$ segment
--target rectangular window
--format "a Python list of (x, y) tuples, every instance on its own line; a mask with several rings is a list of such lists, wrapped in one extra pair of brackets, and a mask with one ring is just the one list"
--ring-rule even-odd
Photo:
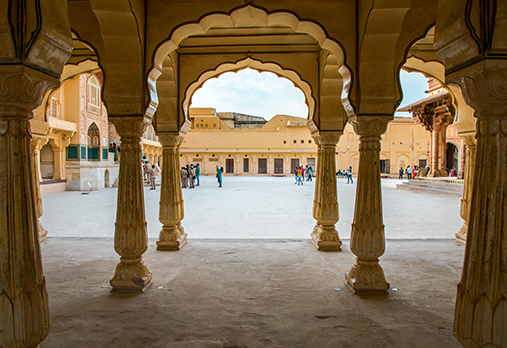
[(425, 168), (427, 165), (427, 160), (425, 159), (419, 159), (419, 167), (421, 168)]
[(283, 159), (281, 158), (275, 158), (274, 161), (274, 173), (277, 174), (283, 174)]
[(249, 171), (249, 160), (248, 158), (244, 158), (243, 161), (243, 171), (246, 173), (250, 172)]
[(258, 163), (258, 173), (261, 174), (266, 174), (267, 172), (267, 159), (265, 158), (259, 158)]

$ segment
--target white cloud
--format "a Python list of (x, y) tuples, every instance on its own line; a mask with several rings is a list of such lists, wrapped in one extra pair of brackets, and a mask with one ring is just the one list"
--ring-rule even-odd
[(192, 107), (213, 107), (219, 112), (236, 112), (259, 116), (269, 119), (278, 114), (288, 114), (294, 116), (307, 117), (308, 109), (305, 103), (305, 98), (303, 92), (294, 86), (292, 82), (284, 78), (280, 78), (275, 74), (268, 72), (260, 72), (250, 69), (244, 69), (236, 73), (232, 72), (225, 73), (216, 78), (206, 81), (201, 89), (197, 90), (192, 97)]

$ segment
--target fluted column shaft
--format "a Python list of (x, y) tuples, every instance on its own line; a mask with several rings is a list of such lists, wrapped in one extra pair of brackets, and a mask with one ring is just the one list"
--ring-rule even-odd
[(187, 235), (181, 225), (181, 221), (184, 217), (184, 205), (182, 193), (181, 178), (181, 174), (179, 162), (179, 148), (184, 138), (177, 132), (165, 133), (167, 132), (158, 132), (157, 135), (162, 147), (162, 179), (159, 212), (159, 219), (163, 226), (157, 242), (157, 250), (179, 250), (186, 242)]
[(388, 124), (393, 118), (388, 116), (355, 116), (350, 120), (359, 138), (359, 167), (358, 171), (355, 206), (350, 245), (352, 251), (357, 257), (355, 263), (345, 278), (356, 292), (385, 293), (389, 288), (389, 284), (386, 280), (382, 269), (379, 263), (379, 257), (385, 252), (385, 240), (382, 207), (380, 165), (380, 145), (381, 135), (386, 132)]
[(466, 149), (465, 153), (464, 170), (464, 182), (463, 195), (461, 200), (460, 211), (460, 215), (464, 221), (464, 223), (459, 232), (456, 233), (456, 239), (464, 242), (466, 239), (466, 233), (468, 226), (469, 213), (471, 196), (473, 183), (473, 174), (475, 162), (476, 150), (476, 142), (474, 136), (466, 136), (462, 137), (465, 143)]
[(142, 136), (149, 121), (143, 116), (126, 117), (116, 116), (109, 116), (109, 120), (114, 124), (121, 139), (121, 157), (118, 181), (118, 193), (117, 214), (115, 226), (115, 240), (114, 244), (116, 252), (121, 256), (114, 275), (110, 282), (113, 292), (123, 293), (142, 292), (151, 283), (152, 275), (143, 261), (142, 256), (148, 247), (147, 226), (145, 215), (142, 169), (140, 165), (141, 158)]
[(34, 168), (31, 147), (31, 135), (29, 121), (33, 116), (32, 110), (40, 104), (46, 91), (59, 85), (58, 79), (32, 69), (21, 66), (0, 66), (0, 347), (36, 347), (49, 334), (49, 317), (46, 284), (43, 274), (39, 240), (36, 187), (34, 177)]
[(507, 70), (484, 70), (465, 77), (460, 81), (465, 102), (474, 108), (477, 121), (476, 137), (477, 141), (475, 162), (467, 232), (464, 264), (457, 294), (454, 324), (454, 334), (464, 347), (507, 347), (507, 174)]
[(335, 226), (339, 219), (339, 213), (337, 193), (336, 174), (336, 146), (343, 132), (320, 132), (313, 136), (318, 147), (317, 164), (315, 190), (313, 205), (313, 217), (317, 220), (316, 225), (311, 234), (312, 241), (319, 251), (340, 251), (342, 244)]

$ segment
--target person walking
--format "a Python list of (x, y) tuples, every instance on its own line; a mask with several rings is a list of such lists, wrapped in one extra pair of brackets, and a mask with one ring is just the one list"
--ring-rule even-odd
[(313, 170), (311, 166), (309, 166), (308, 169), (308, 181), (312, 181), (312, 178)]
[(157, 173), (154, 163), (151, 168), (150, 170), (149, 168), (149, 175), (150, 183), (151, 185), (150, 190), (156, 190), (156, 179)]
[(353, 184), (352, 171), (352, 166), (350, 166), (347, 170), (347, 183), (348, 185), (350, 181), (351, 184)]
[(406, 169), (407, 179), (410, 180), (412, 175), (412, 169), (409, 164)]
[(218, 166), (217, 164), (216, 169), (216, 176), (218, 184), (218, 187), (222, 187), (222, 171)]
[(195, 171), (196, 181), (196, 186), (199, 186), (200, 184), (200, 167), (198, 162), (196, 165)]
[(399, 174), (399, 178), (400, 180), (403, 179), (404, 171), (403, 167), (400, 167)]
[(295, 180), (294, 184), (298, 184), (298, 168), (297, 166), (293, 168), (295, 169), (294, 170)]
[(300, 167), (301, 171), (301, 178), (303, 182), (305, 178), (305, 168), (302, 166)]
[(303, 185), (303, 179), (302, 181), (303, 176), (303, 172), (304, 170), (302, 166), (300, 166), (297, 171), (297, 177), (298, 185)]

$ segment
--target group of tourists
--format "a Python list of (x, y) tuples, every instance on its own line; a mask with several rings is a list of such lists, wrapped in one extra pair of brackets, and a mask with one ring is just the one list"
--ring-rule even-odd
[(143, 180), (146, 180), (150, 185), (150, 190), (156, 190), (156, 178), (159, 173), (161, 173), (160, 167), (156, 164), (152, 164), (151, 167), (145, 155), (143, 158), (141, 162), (143, 174)]
[(110, 152), (114, 154), (114, 160), (115, 162), (119, 162), (120, 156), (120, 146), (115, 143), (110, 143), (109, 146), (108, 152)]
[(296, 166), (294, 170), (295, 180), (295, 184), (299, 185), (303, 185), (303, 181), (312, 181), (312, 178), (313, 170), (311, 166), (306, 165), (305, 167), (301, 166)]
[(350, 167), (343, 171), (340, 169), (336, 172), (337, 177), (346, 177), (347, 179), (347, 184), (351, 183), (352, 184), (353, 184), (352, 171), (352, 166), (348, 166)]
[(430, 171), (430, 167), (428, 166), (424, 168), (415, 165), (411, 168), (409, 164), (404, 170), (403, 167), (400, 167), (399, 172), (399, 179), (403, 179), (405, 174), (408, 180), (410, 180), (415, 179), (418, 174), (421, 170), (423, 170), (420, 176), (427, 176)]
[(182, 188), (195, 188), (195, 187), (200, 185), (200, 167), (198, 162), (194, 167), (193, 163), (192, 165), (187, 164), (187, 165), (182, 167), (181, 170), (181, 178)]

